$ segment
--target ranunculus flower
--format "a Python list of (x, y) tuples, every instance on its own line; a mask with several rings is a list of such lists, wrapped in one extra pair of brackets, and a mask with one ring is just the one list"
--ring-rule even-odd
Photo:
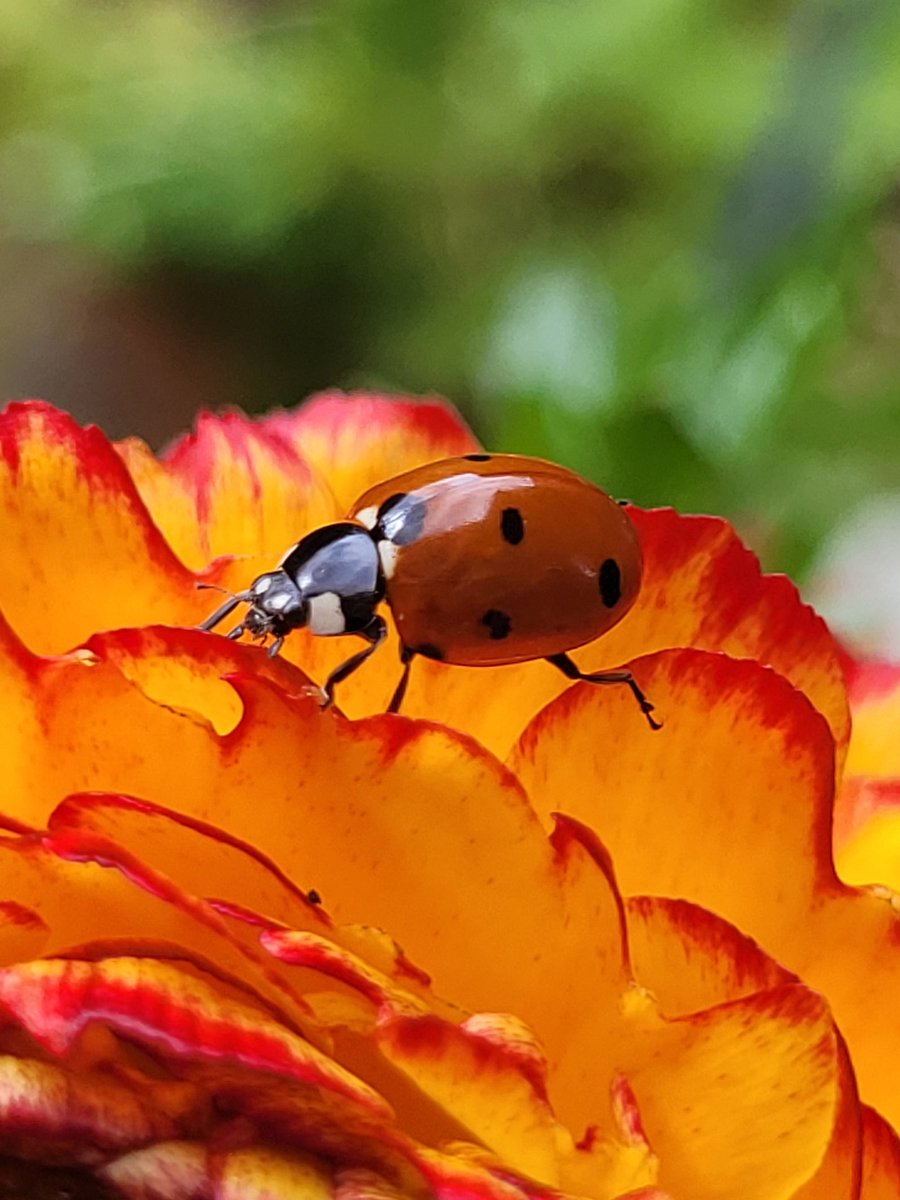
[[(0, 840), (0, 1180), (64, 1180), (71, 1191), (138, 1198), (425, 1197), (515, 1200), (571, 1194), (605, 1200), (883, 1200), (900, 1195), (900, 1072), (898, 860), (898, 676), (886, 668), (853, 668), (860, 727), (851, 742), (843, 652), (786, 579), (766, 576), (722, 520), (635, 511), (647, 568), (641, 599), (619, 627), (575, 656), (586, 669), (630, 664), (665, 725), (652, 734), (627, 691), (569, 684), (544, 663), (476, 671), (417, 660), (403, 717), (382, 714), (397, 677), (396, 645), (382, 650), (339, 691), (340, 709), (321, 710), (314, 686), (347, 652), (347, 642), (291, 635), (282, 658), (192, 628), (212, 607), (196, 579), (241, 589), (311, 526), (340, 517), (367, 485), (416, 464), (474, 448), (470, 434), (443, 404), (330, 394), (261, 421), (207, 417), (160, 461), (138, 442), (115, 446), (44, 404), (13, 404), (0, 419), (0, 739), (5, 833)], [(832, 866), (833, 798), (843, 785), (835, 834), (845, 879)]]

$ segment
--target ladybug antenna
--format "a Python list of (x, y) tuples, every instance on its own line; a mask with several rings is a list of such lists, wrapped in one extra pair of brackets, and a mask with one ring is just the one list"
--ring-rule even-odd
[(199, 590), (215, 590), (226, 595), (228, 599), (198, 626), (199, 630), (210, 631), (234, 610), (239, 604), (248, 602), (252, 599), (248, 592), (234, 593), (220, 585), (203, 581), (195, 581), (195, 587)]
[(203, 581), (195, 581), (194, 585), (197, 590), (215, 590), (228, 596), (234, 598), (235, 594), (228, 589), (220, 585), (214, 583)]

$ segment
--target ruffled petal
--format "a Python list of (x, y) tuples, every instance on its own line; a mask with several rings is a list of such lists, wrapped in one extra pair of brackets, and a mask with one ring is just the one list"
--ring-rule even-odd
[(305, 404), (290, 412), (274, 412), (263, 421), (264, 428), (289, 444), (329, 481), (344, 514), (370, 486), (425, 463), (480, 450), (477, 440), (452, 407), (440, 398), (389, 396), (376, 393), (328, 391), (311, 397)]
[(86, 640), (95, 630), (156, 622), (179, 624), (197, 620), (206, 604), (194, 592), (192, 576), (177, 559), (152, 520), (121, 460), (98, 428), (79, 428), (71, 418), (47, 405), (32, 402), (11, 404), (0, 415), (0, 576), (0, 607), (19, 635), (35, 652), (58, 654)]
[(833, 793), (833, 744), (827, 725), (806, 699), (778, 676), (758, 665), (694, 651), (660, 653), (635, 664), (636, 677), (667, 714), (665, 730), (642, 739), (633, 733), (639, 718), (624, 697), (611, 697), (581, 685), (547, 708), (527, 731), (510, 763), (544, 817), (565, 798), (566, 808), (595, 827), (612, 852), (625, 894), (655, 893), (690, 900), (720, 914), (756, 939), (765, 951), (829, 997), (840, 1028), (848, 1040), (862, 1096), (894, 1120), (900, 1119), (900, 1096), (894, 1082), (900, 1069), (900, 1029), (885, 998), (900, 990), (899, 916), (890, 899), (841, 886), (832, 867), (830, 818)]
[(143, 443), (133, 440), (119, 444), (117, 450), (130, 471), (143, 499), (168, 541), (185, 563), (198, 571), (218, 555), (240, 556), (248, 578), (278, 561), (286, 549), (311, 529), (335, 520), (343, 514), (330, 488), (305, 458), (266, 421), (255, 421), (235, 411), (217, 415), (200, 413), (194, 431), (180, 439), (158, 461)]
[[(628, 1075), (636, 1094), (647, 1135), (661, 1162), (660, 1185), (674, 1195), (700, 1200), (739, 1195), (744, 1200), (770, 1200), (776, 1196), (790, 1197), (816, 1176), (829, 1152), (841, 1106), (840, 1045), (823, 1000), (803, 987), (787, 985), (668, 1023), (646, 1039), (642, 1060), (630, 1066)], [(852, 1186), (852, 1170), (839, 1173)], [(853, 1191), (839, 1191), (830, 1195), (853, 1197)]]

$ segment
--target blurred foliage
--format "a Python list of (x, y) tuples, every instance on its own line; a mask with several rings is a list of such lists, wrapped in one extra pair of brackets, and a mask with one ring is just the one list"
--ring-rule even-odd
[[(150, 324), (167, 323), (159, 354), (191, 385), (191, 349), (200, 344), (219, 370), (214, 397), (197, 384), (202, 399), (263, 409), (331, 384), (442, 392), (457, 402), (492, 448), (541, 453), (571, 465), (634, 501), (727, 513), (773, 565), (801, 571), (827, 529), (871, 493), (899, 488), (900, 209), (895, 192), (900, 161), (900, 9), (895, 0), (449, 0), (437, 4), (374, 0), (233, 4), (179, 0), (5, 0), (0, 7), (0, 229), (8, 263), (22, 263), (23, 248), (101, 263), (99, 287), (127, 288)], [(15, 348), (40, 328), (43, 308), (37, 272), (7, 265), (0, 307), (3, 389), (32, 391), (45, 377)], [(92, 415), (117, 434), (143, 422), (117, 384), (118, 420), (101, 406)], [(50, 398), (65, 405), (77, 360)], [(102, 358), (89, 364), (101, 397)], [(190, 417), (174, 411), (168, 433)]]

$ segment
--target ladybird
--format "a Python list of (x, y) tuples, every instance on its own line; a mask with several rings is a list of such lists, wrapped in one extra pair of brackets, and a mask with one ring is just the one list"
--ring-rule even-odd
[(336, 686), (358, 668), (384, 641), (388, 627), (376, 610), (383, 601), (390, 608), (401, 643), (402, 674), (387, 711), (399, 712), (415, 656), (463, 666), (490, 666), (544, 659), (570, 679), (629, 687), (652, 728), (660, 729), (651, 705), (627, 670), (583, 673), (566, 652), (599, 637), (618, 623), (633, 605), (641, 585), (642, 559), (637, 533), (625, 509), (596, 486), (567, 469), (539, 459), (517, 455), (469, 454), (419, 467), (371, 488), (356, 502), (346, 520), (314, 530), (289, 549), (276, 569), (257, 577), (245, 592), (234, 594), (198, 627), (210, 631), (242, 603), (250, 606), (228, 637), (273, 638), (268, 653), (277, 655), (290, 631), (302, 627), (319, 636), (358, 635), (368, 644), (333, 671), (324, 684), (325, 704), (331, 703)]

